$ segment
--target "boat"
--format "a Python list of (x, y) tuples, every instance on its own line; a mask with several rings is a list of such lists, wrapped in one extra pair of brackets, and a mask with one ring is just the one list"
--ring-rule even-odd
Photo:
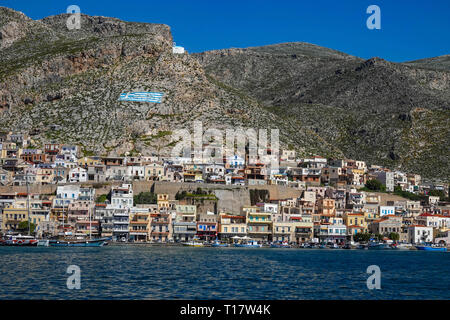
[(356, 244), (351, 243), (347, 243), (341, 248), (346, 249), (357, 249), (358, 247), (358, 245)]
[(111, 240), (111, 238), (101, 238), (97, 239), (77, 240), (48, 240), (48, 246), (53, 247), (100, 247), (104, 246), (107, 241)]
[(187, 242), (181, 244), (185, 246), (196, 247), (202, 247), (205, 245), (201, 242), (199, 242), (194, 240)]
[(391, 249), (390, 244), (386, 243), (376, 242), (370, 242), (368, 245), (368, 249), (371, 250), (382, 250)]
[(261, 248), (262, 246), (262, 245), (257, 243), (257, 241), (252, 240), (254, 241), (249, 241), (241, 243), (235, 243), (234, 246), (235, 247), (255, 248)]
[(447, 251), (447, 247), (440, 246), (428, 245), (420, 245), (422, 246), (417, 246), (415, 247), (419, 250), (426, 251), (436, 251), (445, 252)]
[(392, 250), (393, 249), (400, 250), (410, 250), (415, 249), (415, 247), (411, 245), (413, 244), (401, 243), (395, 243), (391, 245)]
[(291, 246), (286, 242), (280, 242), (276, 243), (276, 242), (270, 245), (271, 248), (291, 248)]
[(37, 246), (40, 246), (49, 247), (50, 240), (40, 239), (39, 241), (38, 239), (38, 243)]
[(211, 247), (229, 247), (229, 244), (225, 243), (221, 243), (220, 241), (216, 240), (212, 243)]
[(0, 240), (0, 245), (5, 246), (37, 246), (38, 242), (38, 240), (31, 236), (25, 236), (18, 234), (20, 235), (6, 235), (4, 239)]

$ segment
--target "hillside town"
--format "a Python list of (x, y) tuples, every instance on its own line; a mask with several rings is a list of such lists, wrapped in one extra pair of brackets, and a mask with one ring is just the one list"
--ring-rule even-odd
[[(450, 206), (447, 182), (426, 182), (419, 175), (367, 164), (363, 161), (348, 159), (328, 159), (321, 157), (297, 158), (294, 150), (280, 150), (278, 170), (274, 170), (262, 163), (249, 163), (249, 159), (237, 156), (225, 157), (221, 163), (195, 163), (192, 159), (164, 157), (158, 155), (90, 156), (83, 154), (79, 146), (47, 142), (41, 149), (34, 147), (28, 135), (11, 133), (0, 135), (1, 160), (0, 179), (1, 234), (32, 234), (39, 238), (73, 237), (78, 239), (110, 236), (113, 242), (156, 243), (178, 243), (196, 240), (207, 242), (218, 240), (229, 243), (237, 239), (251, 239), (261, 244), (280, 243), (299, 245), (307, 243), (344, 244), (376, 238), (380, 241), (416, 244), (425, 243), (450, 244)], [(228, 200), (221, 199), (222, 194), (242, 189), (247, 197), (232, 199), (236, 205), (227, 207)]]

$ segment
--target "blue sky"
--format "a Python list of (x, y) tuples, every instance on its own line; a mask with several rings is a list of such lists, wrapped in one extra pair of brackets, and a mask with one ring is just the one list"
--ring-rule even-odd
[[(338, 50), (364, 58), (377, 56), (388, 60), (397, 62), (450, 54), (450, 0), (419, 1), (415, 0), (337, 0), (333, 1), (317, 0), (278, 1), (232, 0), (128, 0), (124, 1), (116, 0), (0, 0), (0, 5), (24, 12), (27, 16), (36, 19), (65, 12), (67, 7), (72, 4), (78, 5), (84, 14), (116, 17), (123, 20), (141, 22), (163, 23), (170, 26), (177, 45), (183, 46), (190, 52), (236, 47), (257, 46), (278, 43), (299, 41), (308, 42)], [(369, 16), (366, 12), (367, 7), (374, 4), (381, 8), (381, 30), (369, 30), (366, 26), (366, 21)]]

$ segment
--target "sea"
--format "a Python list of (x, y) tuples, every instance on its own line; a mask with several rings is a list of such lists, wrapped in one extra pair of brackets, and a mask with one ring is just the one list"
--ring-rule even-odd
[[(91, 248), (24, 247), (0, 247), (0, 300), (21, 299), (79, 300), (94, 299), (134, 299), (138, 300), (179, 299), (299, 300), (348, 299), (352, 300), (367, 299), (434, 299), (450, 299), (450, 279), (448, 272), (450, 265), (450, 253), (438, 252), (391, 250), (298, 249), (290, 248), (248, 248), (172, 247), (145, 245), (110, 245), (105, 247)], [(379, 267), (379, 277), (373, 272)]]

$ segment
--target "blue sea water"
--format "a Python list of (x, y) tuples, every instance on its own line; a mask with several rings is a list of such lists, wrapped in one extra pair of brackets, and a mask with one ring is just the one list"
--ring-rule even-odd
[[(143, 245), (109, 246), (98, 248), (60, 248), (30, 247), (26, 248), (0, 247), (0, 299), (275, 299), (279, 300), (318, 299), (450, 299), (450, 279), (448, 272), (450, 265), (450, 254), (445, 252), (356, 250), (300, 249), (279, 249), (156, 247)], [(366, 272), (369, 265), (378, 265), (381, 270), (381, 289), (368, 290), (366, 283), (369, 276)], [(68, 265), (78, 265), (81, 271), (81, 289), (68, 289), (66, 283), (70, 274), (66, 273)]]

